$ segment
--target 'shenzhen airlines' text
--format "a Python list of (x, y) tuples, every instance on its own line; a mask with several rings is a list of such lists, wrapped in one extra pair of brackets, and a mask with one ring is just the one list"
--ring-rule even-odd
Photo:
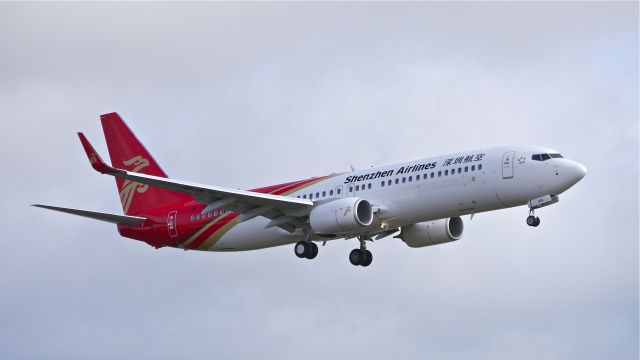
[[(392, 168), (391, 170), (379, 171), (372, 173), (356, 176), (349, 176), (346, 178), (344, 183), (346, 184), (358, 181), (370, 180), (382, 178), (394, 175), (394, 171)], [(410, 166), (405, 167), (401, 167), (395, 171), (396, 175), (402, 174), (406, 174), (414, 172), (432, 169), (436, 167), (437, 162), (433, 162), (426, 164), (418, 164)]]
[[(394, 175), (394, 169), (382, 171), (366, 174), (349, 176), (345, 179), (344, 184), (347, 184), (360, 181), (379, 179)], [(454, 166), (458, 164), (463, 164), (482, 160), (485, 154), (481, 152), (480, 154), (470, 155), (447, 159), (443, 162), (442, 167)], [(395, 171), (395, 175), (405, 174), (432, 169), (437, 166), (438, 162), (430, 162), (432, 163), (418, 164), (410, 166), (406, 166), (401, 167)]]

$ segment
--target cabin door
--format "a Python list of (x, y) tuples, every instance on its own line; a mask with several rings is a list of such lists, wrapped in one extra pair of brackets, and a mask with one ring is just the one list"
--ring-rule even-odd
[(515, 153), (514, 151), (510, 151), (512, 152), (507, 152), (503, 154), (502, 169), (503, 179), (509, 179), (514, 177), (513, 166), (514, 159)]

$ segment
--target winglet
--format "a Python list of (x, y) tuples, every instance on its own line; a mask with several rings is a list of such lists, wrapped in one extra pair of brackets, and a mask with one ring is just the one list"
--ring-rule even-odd
[(101, 157), (98, 154), (82, 132), (79, 132), (78, 135), (92, 167), (97, 171), (104, 174), (112, 174), (117, 172), (117, 170), (105, 164)]

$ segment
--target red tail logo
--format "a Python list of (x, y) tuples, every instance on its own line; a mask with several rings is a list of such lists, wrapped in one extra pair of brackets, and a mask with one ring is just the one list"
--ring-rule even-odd
[[(122, 206), (124, 213), (128, 213), (129, 208), (132, 202), (135, 193), (143, 193), (148, 190), (149, 185), (137, 183), (130, 180), (125, 180), (122, 186), (122, 189), (119, 193)], [(124, 160), (123, 163), (126, 169), (133, 165), (134, 166), (130, 171), (134, 172), (138, 172), (142, 169), (149, 166), (149, 161), (138, 155), (128, 160)]]

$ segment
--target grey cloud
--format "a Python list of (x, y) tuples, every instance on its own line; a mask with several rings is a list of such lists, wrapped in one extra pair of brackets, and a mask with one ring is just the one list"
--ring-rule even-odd
[[(272, 358), (405, 358), (638, 359), (638, 3), (526, 3), (373, 3), (343, 4), (239, 3), (0, 4), (0, 123), (4, 229), (0, 257), (0, 357), (5, 358)], [(141, 243), (118, 237), (115, 227), (27, 207), (38, 202), (117, 212), (120, 208), (112, 179), (95, 174), (88, 166), (74, 133), (83, 130), (106, 156), (98, 114), (118, 110), (172, 177), (242, 189), (349, 169), (350, 162), (359, 168), (483, 146), (519, 143), (546, 145), (587, 165), (590, 174), (555, 205), (541, 210), (542, 226), (534, 230), (524, 225), (525, 208), (509, 209), (465, 219), (466, 233), (460, 242), (416, 250), (388, 238), (372, 245), (376, 257), (370, 269), (354, 269), (346, 259), (354, 241), (330, 241), (314, 262), (300, 262), (288, 247), (236, 254), (154, 250)]]

